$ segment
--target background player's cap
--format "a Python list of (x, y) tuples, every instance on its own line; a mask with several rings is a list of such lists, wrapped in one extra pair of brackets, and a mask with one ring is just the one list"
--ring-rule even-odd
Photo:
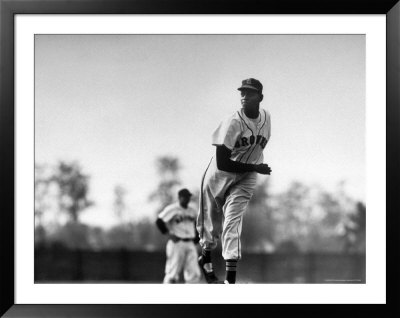
[(185, 189), (181, 189), (178, 193), (178, 196), (185, 196), (189, 197), (193, 195), (192, 194), (188, 189), (184, 188)]
[(243, 89), (252, 89), (257, 91), (262, 94), (263, 86), (259, 80), (253, 78), (249, 78), (242, 81), (242, 86), (238, 88), (239, 91)]

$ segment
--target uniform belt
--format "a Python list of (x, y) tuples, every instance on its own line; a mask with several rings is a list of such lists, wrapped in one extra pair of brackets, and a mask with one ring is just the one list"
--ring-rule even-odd
[(181, 238), (177, 237), (175, 238), (179, 241), (188, 242), (193, 241), (193, 238)]

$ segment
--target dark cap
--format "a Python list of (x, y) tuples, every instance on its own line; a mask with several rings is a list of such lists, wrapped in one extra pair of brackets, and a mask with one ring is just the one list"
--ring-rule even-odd
[(249, 78), (242, 81), (242, 86), (238, 88), (238, 90), (247, 89), (252, 89), (257, 91), (262, 94), (263, 86), (259, 80), (253, 78)]
[(182, 190), (178, 191), (178, 196), (184, 196), (188, 197), (192, 196), (192, 192), (191, 194), (190, 191), (188, 189), (184, 188), (185, 189), (180, 189)]

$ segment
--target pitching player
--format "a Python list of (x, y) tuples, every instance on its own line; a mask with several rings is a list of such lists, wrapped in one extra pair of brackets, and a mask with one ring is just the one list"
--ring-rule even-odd
[[(212, 145), (216, 146), (216, 152), (210, 162), (202, 179), (199, 211), (197, 219), (197, 229), (199, 233), (202, 253), (198, 261), (207, 282), (212, 283), (221, 283), (234, 284), (236, 280), (236, 273), (237, 263), (241, 256), (241, 248), (240, 239), (242, 228), (243, 216), (249, 201), (253, 194), (258, 173), (270, 175), (271, 171), (270, 167), (263, 163), (263, 152), (271, 135), (271, 121), (269, 112), (260, 108), (260, 103), (263, 99), (261, 82), (253, 78), (242, 80), (242, 85), (237, 89), (240, 91), (242, 108), (221, 122), (212, 135)], [(216, 247), (218, 238), (222, 243), (222, 255), (226, 263), (226, 275), (224, 281), (219, 281), (213, 269), (211, 258), (211, 251)]]
[(198, 256), (197, 251), (195, 246), (198, 242), (198, 235), (195, 226), (197, 212), (188, 205), (192, 195), (187, 189), (183, 189), (178, 192), (178, 202), (172, 204), (166, 207), (158, 216), (156, 223), (158, 227), (163, 234), (169, 234), (169, 238), (166, 248), (167, 257), (165, 271), (164, 283), (177, 283), (179, 279), (179, 275), (183, 271), (184, 278), (186, 283), (196, 283), (200, 280), (201, 275), (197, 260)]

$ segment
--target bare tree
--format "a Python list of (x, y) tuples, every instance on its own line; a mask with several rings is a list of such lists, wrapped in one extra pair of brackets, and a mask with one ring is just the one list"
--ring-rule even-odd
[(125, 196), (127, 192), (125, 188), (124, 187), (120, 185), (116, 185), (114, 189), (114, 203), (113, 205), (116, 216), (119, 220), (122, 223), (124, 219), (124, 213), (126, 209)]
[(43, 219), (44, 215), (49, 208), (47, 200), (49, 196), (49, 191), (51, 179), (47, 172), (48, 168), (47, 165), (35, 163), (34, 194), (35, 200), (34, 204), (35, 222), (35, 244), (39, 244), (44, 243), (46, 237), (46, 233), (45, 228), (43, 224)]
[(44, 165), (35, 163), (35, 179), (34, 183), (35, 205), (35, 220), (38, 225), (42, 225), (42, 221), (43, 215), (48, 208), (48, 205), (46, 201), (46, 197), (47, 197), (51, 180), (46, 174), (46, 166)]
[(358, 252), (365, 253), (366, 245), (366, 208), (365, 204), (361, 202), (356, 202), (354, 212), (348, 215), (348, 219), (346, 220), (344, 237), (345, 241), (345, 246), (344, 248), (346, 252)]
[(150, 201), (159, 202), (159, 208), (157, 212), (161, 211), (165, 206), (173, 202), (176, 195), (176, 187), (181, 184), (179, 177), (179, 173), (181, 168), (178, 158), (170, 156), (162, 156), (156, 159), (156, 167), (160, 180), (156, 190), (149, 197)]
[(81, 168), (77, 162), (66, 162), (60, 161), (56, 167), (52, 180), (58, 187), (58, 202), (60, 211), (66, 212), (74, 223), (79, 223), (79, 216), (82, 211), (94, 204), (93, 202), (88, 199), (89, 185), (89, 176), (83, 173)]

